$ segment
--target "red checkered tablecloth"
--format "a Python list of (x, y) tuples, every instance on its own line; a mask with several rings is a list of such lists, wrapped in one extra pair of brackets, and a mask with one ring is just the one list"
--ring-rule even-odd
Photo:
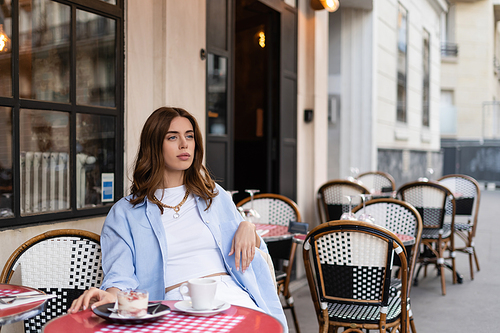
[(8, 289), (4, 289), (0, 288), (0, 297), (8, 296), (12, 296), (17, 294), (27, 292), (24, 290), (20, 290)]
[(140, 332), (163, 333), (163, 332), (176, 333), (199, 332), (199, 333), (212, 332), (232, 332), (235, 326), (245, 319), (245, 316), (237, 316), (217, 315), (210, 317), (200, 317), (184, 315), (174, 312), (166, 315), (157, 321), (140, 324), (123, 324), (109, 323), (104, 327), (100, 328), (96, 333), (131, 332)]

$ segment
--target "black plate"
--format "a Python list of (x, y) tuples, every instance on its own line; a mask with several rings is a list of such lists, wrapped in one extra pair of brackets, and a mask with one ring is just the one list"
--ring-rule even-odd
[[(158, 302), (149, 302), (148, 313), (149, 316), (141, 318), (131, 318), (111, 317), (109, 316), (113, 313), (107, 309), (114, 307), (114, 303), (110, 303), (104, 304), (94, 309), (93, 308), (93, 312), (100, 317), (105, 319), (111, 321), (119, 323), (141, 323), (155, 320), (171, 312), (168, 305), (161, 304), (157, 307), (153, 305), (158, 304)], [(153, 310), (156, 313), (152, 314)]]

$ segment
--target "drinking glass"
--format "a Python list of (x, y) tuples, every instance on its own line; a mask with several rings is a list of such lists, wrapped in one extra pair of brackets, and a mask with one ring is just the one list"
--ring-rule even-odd
[(239, 193), (239, 191), (235, 190), (228, 190), (225, 192), (228, 192), (231, 196), (233, 199), (234, 195), (235, 194)]
[(345, 195), (345, 196), (348, 200), (349, 208), (349, 212), (343, 213), (340, 218), (342, 220), (356, 220), (356, 218), (354, 214), (352, 213), (352, 209), (351, 204), (353, 196), (351, 195)]
[(350, 167), (350, 175), (347, 179), (353, 182), (357, 182), (356, 178), (358, 177), (359, 173), (359, 169), (356, 167)]
[(250, 209), (246, 209), (240, 210), (240, 211), (242, 215), (246, 220), (251, 222), (254, 223), (258, 223), (260, 220), (260, 215), (254, 208), (253, 202), (254, 198), (254, 194), (260, 192), (259, 190), (253, 189), (248, 189), (244, 191), (248, 193), (249, 193), (251, 197), (250, 204), (251, 202)]
[(427, 168), (425, 173), (425, 177), (422, 177), (418, 178), (418, 181), (423, 181), (427, 182), (432, 180), (432, 177), (434, 173), (434, 169), (432, 168)]
[(371, 197), (371, 195), (365, 194), (360, 194), (361, 199), (363, 204), (363, 211), (361, 215), (360, 213), (359, 220), (362, 221), (373, 224), (375, 221), (375, 219), (371, 215), (366, 212), (366, 208), (365, 204), (366, 200), (367, 197)]

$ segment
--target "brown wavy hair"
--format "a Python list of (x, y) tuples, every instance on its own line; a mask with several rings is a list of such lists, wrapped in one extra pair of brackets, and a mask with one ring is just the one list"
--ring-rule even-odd
[[(203, 139), (197, 121), (190, 113), (183, 109), (170, 107), (161, 107), (153, 112), (146, 121), (141, 133), (139, 150), (134, 164), (133, 181), (130, 189), (133, 197), (129, 200), (134, 206), (144, 201), (145, 198), (153, 198), (154, 192), (158, 189), (162, 187), (165, 167), (162, 149), (164, 139), (170, 127), (171, 121), (177, 117), (182, 117), (186, 118), (191, 122), (194, 131), (195, 147), (194, 157), (192, 165), (184, 172), (184, 184), (189, 192), (201, 197), (207, 205), (207, 209), (211, 206), (213, 198), (218, 195), (215, 184), (208, 171), (202, 163), (204, 154), (203, 143)], [(163, 207), (158, 203), (156, 203), (162, 213), (163, 215)]]

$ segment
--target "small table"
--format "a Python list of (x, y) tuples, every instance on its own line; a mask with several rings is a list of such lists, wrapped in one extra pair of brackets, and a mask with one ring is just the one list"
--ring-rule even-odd
[(178, 301), (162, 301), (162, 303), (167, 305), (171, 308), (172, 312), (156, 320), (139, 324), (120, 324), (107, 321), (97, 316), (89, 309), (73, 314), (67, 314), (49, 321), (43, 328), (43, 333), (94, 333), (127, 332), (134, 331), (146, 333), (151, 332), (159, 333), (166, 332), (176, 333), (193, 331), (197, 329), (201, 332), (236, 332), (241, 333), (260, 332), (279, 333), (283, 332), (283, 327), (277, 319), (267, 314), (249, 308), (232, 305), (229, 309), (211, 317), (192, 316), (176, 311), (174, 305)]
[[(7, 309), (0, 309), (0, 326), (31, 318), (35, 316), (44, 311), (47, 299), (45, 299), (6, 308)], [(41, 294), (45, 294), (37, 289), (17, 285), (7, 284), (0, 284), (0, 296), (8, 296), (15, 295), (20, 293), (31, 292), (35, 291)]]
[[(295, 234), (288, 232), (288, 227), (280, 225), (260, 224), (255, 224), (257, 232), (261, 235), (262, 239), (266, 242), (272, 242), (284, 240), (292, 238), (302, 243), (305, 239), (306, 235), (300, 234)], [(415, 244), (415, 238), (410, 235), (399, 234), (395, 234), (402, 242), (404, 246), (410, 246)]]
[(257, 232), (267, 244), (269, 242), (274, 242), (288, 239), (293, 238), (298, 241), (303, 242), (306, 235), (290, 233), (288, 230), (288, 226), (277, 225), (265, 224), (259, 224), (255, 224)]

